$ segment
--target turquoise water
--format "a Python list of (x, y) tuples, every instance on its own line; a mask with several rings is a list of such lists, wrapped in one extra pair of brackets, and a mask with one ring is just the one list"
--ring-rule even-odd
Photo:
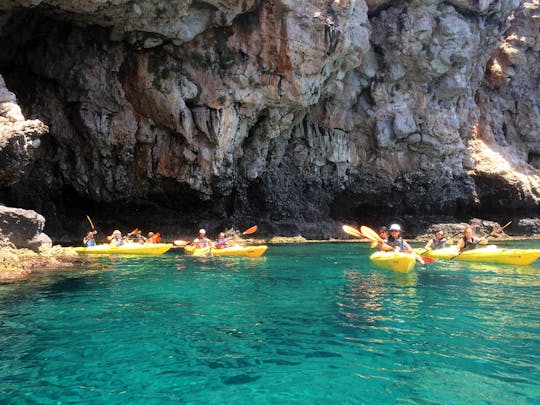
[(369, 248), (363, 244), (342, 243), (271, 246), (263, 258), (192, 258), (175, 251), (156, 257), (97, 259), (74, 270), (44, 274), (17, 283), (0, 284), (0, 403), (98, 403), (283, 404), (438, 403), (540, 404), (540, 263), (529, 266), (490, 265), (440, 261), (405, 275), (375, 268), (368, 261)]

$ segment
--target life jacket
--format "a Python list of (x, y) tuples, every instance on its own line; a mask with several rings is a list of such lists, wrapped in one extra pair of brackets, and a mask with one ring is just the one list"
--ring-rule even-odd
[(403, 238), (400, 236), (396, 238), (394, 238), (391, 236), (389, 236), (386, 242), (386, 244), (394, 248), (399, 248), (403, 253), (405, 250), (405, 248)]
[(434, 250), (444, 248), (446, 247), (446, 238), (442, 238), (442, 239), (433, 238), (431, 248)]
[(87, 247), (96, 246), (96, 242), (95, 239), (92, 238), (88, 239), (85, 238), (83, 241), (84, 245)]
[(124, 244), (124, 240), (120, 237), (114, 237), (116, 238), (112, 238), (111, 242), (114, 242), (116, 246), (122, 246)]
[(464, 235), (462, 239), (464, 241), (464, 245), (462, 249), (461, 247), (461, 251), (463, 251), (475, 249), (477, 248), (479, 241), (477, 238), (473, 237), (469, 240), (468, 241)]
[(228, 246), (228, 238), (218, 238), (215, 242), (215, 247), (219, 249), (223, 248)]
[(196, 238), (194, 241), (197, 248), (205, 248), (209, 246), (210, 245), (210, 241), (208, 238), (204, 237), (205, 238)]

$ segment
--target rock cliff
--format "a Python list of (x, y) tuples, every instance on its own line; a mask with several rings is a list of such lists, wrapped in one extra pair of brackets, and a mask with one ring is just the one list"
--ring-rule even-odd
[(538, 1), (494, 0), (412, 1), (286, 1), (134, 1), (0, 0), (0, 73), (16, 98), (24, 114), (49, 126), (19, 167), (5, 148), (0, 153), (0, 170), (17, 180), (1, 181), (0, 200), (9, 205), (34, 209), (47, 217), (47, 231), (57, 240), (84, 233), (84, 214), (89, 213), (107, 228), (116, 223), (169, 230), (251, 225), (256, 220), (262, 232), (322, 238), (338, 235), (336, 222), (353, 220), (374, 222), (400, 219), (411, 227), (444, 217), (460, 217), (481, 213), (484, 217), (535, 216), (539, 207), (540, 144), (538, 138), (539, 75), (534, 68), (539, 58)]

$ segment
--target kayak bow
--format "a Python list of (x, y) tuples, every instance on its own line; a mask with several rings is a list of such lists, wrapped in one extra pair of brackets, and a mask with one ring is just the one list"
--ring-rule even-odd
[(407, 273), (413, 269), (416, 261), (416, 255), (414, 254), (398, 252), (390, 252), (378, 251), (370, 255), (370, 260), (375, 264), (380, 267), (398, 272)]

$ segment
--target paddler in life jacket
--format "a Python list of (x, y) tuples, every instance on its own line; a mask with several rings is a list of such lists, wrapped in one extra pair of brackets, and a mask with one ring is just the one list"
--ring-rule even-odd
[(229, 246), (229, 244), (230, 238), (227, 238), (224, 232), (220, 232), (215, 242), (215, 248), (219, 249), (224, 248)]
[(206, 230), (201, 228), (199, 231), (199, 237), (194, 239), (193, 241), (193, 245), (197, 248), (203, 248), (210, 247), (212, 246), (212, 242), (206, 236)]
[(150, 243), (160, 243), (162, 239), (160, 234), (159, 232), (155, 233), (153, 232), (149, 232), (147, 236), (147, 242)]
[[(398, 224), (392, 224), (390, 227), (390, 235), (386, 243), (389, 246), (393, 247), (395, 252), (403, 252), (411, 254), (414, 254), (413, 250), (407, 242), (400, 236), (401, 228)], [(424, 260), (420, 256), (415, 254), (416, 258), (416, 261), (421, 264), (425, 264)]]
[(136, 229), (129, 233), (126, 237), (126, 241), (136, 243), (144, 244), (147, 240), (142, 234), (142, 231), (137, 228)]
[(84, 246), (87, 247), (96, 246), (95, 235), (98, 232), (95, 230), (88, 232), (86, 236), (84, 237), (83, 242)]
[(459, 252), (475, 249), (477, 248), (479, 244), (487, 244), (487, 238), (478, 238), (473, 236), (473, 228), (469, 226), (464, 229), (463, 234), (464, 236), (460, 239), (457, 244), (457, 248)]
[(124, 240), (120, 231), (118, 230), (114, 230), (112, 234), (109, 236), (107, 236), (107, 238), (110, 242), (111, 245), (116, 246), (118, 247), (123, 245), (124, 244)]
[[(387, 244), (388, 234), (388, 228), (385, 226), (383, 226), (378, 229), (378, 234), (379, 236), (382, 240), (382, 242), (376, 242), (375, 240), (376, 246), (382, 251), (392, 251), (395, 249)], [(376, 247), (374, 246), (372, 245), (372, 247)]]
[(394, 251), (399, 252), (414, 253), (413, 250), (407, 242), (400, 236), (401, 228), (398, 224), (392, 224), (389, 229), (390, 231), (390, 235), (387, 239), (386, 244), (394, 249)]
[(434, 250), (444, 248), (446, 247), (447, 240), (448, 239), (444, 238), (444, 234), (442, 230), (440, 230), (436, 232), (435, 237), (429, 240), (425, 247), (426, 250)]

